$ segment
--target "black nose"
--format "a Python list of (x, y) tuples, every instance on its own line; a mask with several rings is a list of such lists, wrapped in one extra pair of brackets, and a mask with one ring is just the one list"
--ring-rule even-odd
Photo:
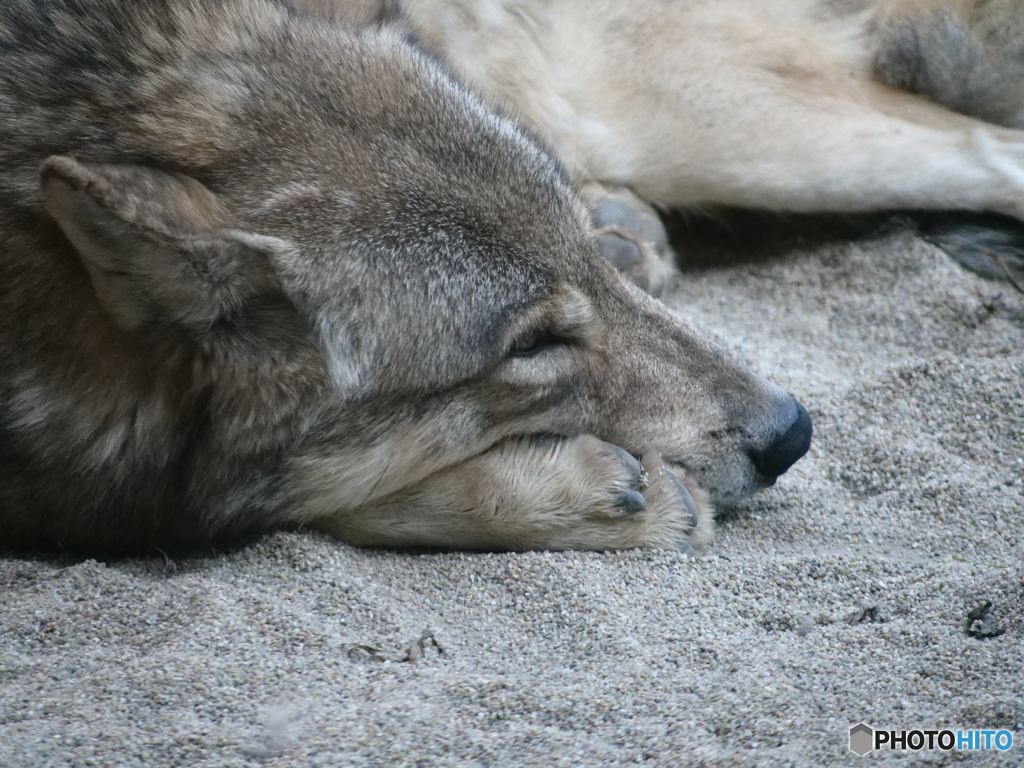
[(794, 400), (796, 417), (766, 448), (750, 450), (749, 454), (758, 472), (766, 477), (773, 478), (783, 474), (808, 451), (811, 441), (813, 429), (810, 416), (802, 404)]

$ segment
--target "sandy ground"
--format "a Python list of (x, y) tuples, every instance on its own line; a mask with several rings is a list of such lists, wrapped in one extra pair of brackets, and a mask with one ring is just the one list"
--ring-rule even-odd
[[(865, 241), (814, 245), (765, 261), (691, 273), (669, 301), (807, 404), (817, 424), (812, 452), (772, 490), (743, 505), (722, 522), (717, 542), (697, 559), (669, 552), (410, 555), (357, 550), (312, 534), (275, 535), (241, 551), (172, 562), (157, 558), (107, 562), (8, 558), (0, 561), (0, 766), (513, 766), (707, 765), (816, 766), (899, 759), (933, 764), (1024, 765), (1024, 298), (1006, 285), (979, 280), (909, 234), (894, 232)], [(1006, 753), (882, 752), (860, 759), (847, 750), (847, 728), (861, 719), (884, 729), (1008, 728), (1017, 741)], [(988, 601), (988, 615), (972, 623), (967, 616)]]

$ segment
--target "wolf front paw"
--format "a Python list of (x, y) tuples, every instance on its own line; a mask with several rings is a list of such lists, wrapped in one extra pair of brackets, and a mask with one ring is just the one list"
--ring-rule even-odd
[(530, 517), (538, 533), (545, 530), (550, 539), (543, 548), (558, 549), (617, 549), (641, 547), (673, 548), (689, 552), (711, 539), (712, 513), (704, 494), (665, 466), (657, 455), (647, 455), (638, 459), (620, 447), (589, 436), (564, 439), (547, 447), (546, 454), (530, 462), (535, 465), (531, 474), (536, 484), (531, 490), (536, 502)]
[(596, 238), (602, 254), (626, 278), (654, 296), (660, 296), (674, 271), (675, 256), (669, 245), (666, 231), (655, 210), (625, 187), (608, 189), (592, 182), (584, 188), (583, 195), (589, 204)]
[(711, 539), (712, 512), (703, 492), (662, 465), (657, 455), (638, 459), (620, 447), (587, 435), (568, 438), (560, 436), (527, 436), (508, 439), (464, 463), (449, 468), (373, 504), (337, 512), (311, 524), (355, 545), (496, 550), (609, 550), (637, 548), (665, 548), (691, 552)]

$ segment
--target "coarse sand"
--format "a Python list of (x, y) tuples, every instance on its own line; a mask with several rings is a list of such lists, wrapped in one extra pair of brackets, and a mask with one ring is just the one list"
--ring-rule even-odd
[[(413, 555), (359, 550), (311, 533), (277, 534), (238, 551), (179, 559), (84, 560), (5, 557), (0, 567), (0, 766), (512, 766), (818, 766), (898, 760), (939, 765), (1022, 766), (1024, 756), (1024, 298), (1007, 284), (977, 279), (909, 231), (896, 229), (854, 242), (820, 242), (730, 267), (689, 271), (667, 301), (754, 367), (800, 397), (816, 421), (812, 452), (774, 487), (724, 516), (712, 547), (697, 558), (668, 552)], [(1006, 752), (878, 752), (861, 759), (847, 749), (848, 728), (860, 720), (882, 729), (1008, 729), (1016, 741)]]

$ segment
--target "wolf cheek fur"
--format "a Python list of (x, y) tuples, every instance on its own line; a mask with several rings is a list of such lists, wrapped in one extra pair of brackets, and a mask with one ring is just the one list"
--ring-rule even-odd
[(313, 525), (357, 544), (527, 549), (690, 546), (710, 536), (710, 503), (744, 496), (770, 483), (806, 450), (810, 423), (791, 397), (740, 367), (657, 301), (622, 281), (596, 253), (587, 211), (556, 162), (512, 122), (491, 112), (433, 62), (388, 32), (349, 33), (257, 0), (182, 3), (159, 0), (52, 0), (8, 3), (0, 12), (0, 349), (0, 545), (131, 551), (228, 541), (282, 526)]

